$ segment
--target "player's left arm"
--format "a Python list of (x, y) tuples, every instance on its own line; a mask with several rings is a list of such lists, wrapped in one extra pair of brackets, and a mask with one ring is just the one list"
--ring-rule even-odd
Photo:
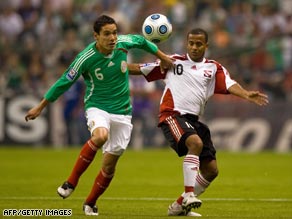
[(140, 68), (140, 64), (133, 63), (129, 63), (127, 64), (128, 66), (129, 74), (132, 75), (143, 75), (143, 73), (142, 73)]
[(169, 69), (173, 68), (174, 66), (174, 59), (169, 56), (159, 49), (156, 44), (148, 40), (144, 37), (141, 35), (137, 35), (129, 34), (127, 35), (120, 35), (119, 38), (119, 42), (124, 44), (123, 45), (128, 49), (134, 48), (138, 48), (150, 53), (154, 55), (161, 60), (160, 69), (162, 73), (164, 73)]
[(128, 68), (130, 76), (131, 75), (143, 75), (148, 82), (154, 81), (162, 79), (165, 79), (166, 75), (166, 73), (162, 73), (161, 71), (161, 67), (160, 62), (153, 62), (151, 63), (144, 63), (140, 64), (134, 63), (128, 63)]
[(167, 55), (159, 49), (158, 50), (155, 55), (161, 60), (160, 67), (160, 72), (164, 74), (168, 69), (172, 69), (174, 67), (174, 63), (175, 59)]
[(247, 100), (261, 106), (264, 106), (268, 104), (269, 102), (268, 97), (266, 94), (262, 93), (259, 91), (249, 91), (243, 88), (240, 84), (237, 83), (228, 88), (229, 93), (231, 94)]
[(217, 70), (215, 78), (215, 93), (227, 94), (231, 94), (247, 100), (261, 106), (267, 105), (269, 103), (267, 95), (262, 93), (259, 91), (249, 91), (243, 88), (239, 83), (232, 79), (231, 78), (229, 73), (226, 68), (225, 68), (220, 64), (216, 62), (215, 63), (217, 66)]

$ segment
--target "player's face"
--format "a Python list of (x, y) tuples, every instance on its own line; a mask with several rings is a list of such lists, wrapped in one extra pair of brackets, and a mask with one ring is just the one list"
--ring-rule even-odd
[(99, 34), (95, 32), (94, 31), (94, 36), (96, 40), (96, 46), (99, 51), (100, 52), (107, 55), (111, 53), (115, 47), (116, 46), (117, 38), (117, 26), (114, 24), (108, 24), (104, 26), (101, 29)]
[(205, 52), (208, 46), (208, 43), (207, 43), (204, 35), (202, 34), (190, 34), (188, 35), (187, 44), (187, 51), (191, 59), (196, 62), (200, 62), (203, 60)]

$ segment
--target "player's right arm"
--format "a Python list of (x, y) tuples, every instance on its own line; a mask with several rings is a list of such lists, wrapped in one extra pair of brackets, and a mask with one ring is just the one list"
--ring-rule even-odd
[(25, 121), (33, 120), (39, 116), (44, 108), (51, 102), (55, 101), (61, 95), (70, 88), (72, 84), (76, 81), (77, 77), (77, 70), (76, 72), (76, 76), (72, 77), (72, 73), (73, 71), (71, 67), (70, 67), (50, 88), (46, 93), (43, 98), (38, 105), (30, 109), (27, 113), (25, 117)]
[(55, 101), (57, 99), (75, 83), (75, 81), (79, 78), (83, 71), (83, 62), (79, 61), (85, 59), (82, 59), (82, 55), (78, 55), (75, 59), (71, 64), (69, 67), (62, 75), (49, 89), (45, 94), (44, 97), (37, 106), (34, 107), (29, 110), (26, 115), (25, 118), (26, 121), (33, 120), (39, 116), (44, 108), (51, 102)]
[(25, 119), (26, 121), (33, 120), (39, 116), (44, 108), (49, 104), (49, 101), (44, 98), (43, 98), (38, 105), (30, 109), (27, 113), (25, 117)]

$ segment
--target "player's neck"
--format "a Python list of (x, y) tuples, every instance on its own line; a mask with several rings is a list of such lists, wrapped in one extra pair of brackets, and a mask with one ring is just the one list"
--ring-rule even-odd
[(102, 54), (106, 56), (110, 55), (112, 52), (112, 50), (108, 50), (102, 47), (97, 43), (96, 42), (95, 46), (97, 50), (98, 51)]

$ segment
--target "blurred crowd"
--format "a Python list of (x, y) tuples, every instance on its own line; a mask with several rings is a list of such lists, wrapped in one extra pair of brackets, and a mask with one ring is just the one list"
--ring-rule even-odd
[[(141, 33), (142, 22), (148, 15), (157, 12), (167, 15), (173, 26), (173, 34), (169, 40), (159, 45), (162, 50), (170, 54), (175, 53), (185, 53), (186, 34), (192, 27), (200, 27), (206, 29), (209, 34), (209, 48), (207, 57), (218, 61), (227, 67), (232, 77), (248, 89), (259, 89), (268, 94), (271, 102), (282, 101), (292, 101), (292, 0), (144, 0), (1, 0), (0, 5), (0, 95), (11, 96), (24, 93), (32, 94), (41, 97), (48, 88), (65, 70), (78, 52), (82, 50), (89, 42), (93, 41), (92, 26), (96, 18), (102, 14), (107, 14), (115, 18), (119, 26), (119, 33)], [(142, 129), (156, 122), (149, 119), (149, 113), (156, 117), (162, 85), (158, 83), (146, 83), (142, 77), (133, 77), (130, 82), (133, 93), (134, 118), (139, 118), (136, 122), (136, 127), (141, 127), (140, 132), (135, 130), (133, 135), (141, 135)], [(78, 94), (83, 92), (83, 84), (81, 80), (69, 90), (62, 98), (65, 123), (72, 123), (72, 116), (78, 118), (83, 117), (82, 104), (82, 96)], [(135, 49), (130, 55), (130, 62), (152, 61), (154, 57), (140, 52), (139, 56)], [(146, 136), (141, 144), (147, 145), (147, 139), (155, 139), (155, 134), (149, 131), (149, 138)], [(161, 144), (162, 139), (158, 136), (155, 143)]]

